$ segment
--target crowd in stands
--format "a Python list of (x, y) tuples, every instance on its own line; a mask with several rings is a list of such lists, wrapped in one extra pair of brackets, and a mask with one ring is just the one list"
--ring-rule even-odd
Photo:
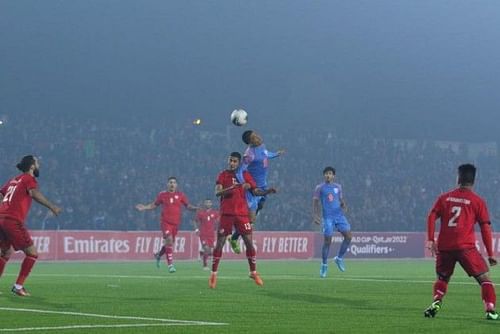
[[(230, 125), (215, 129), (209, 129), (186, 122), (170, 122), (159, 120), (149, 123), (137, 119), (121, 123), (111, 120), (92, 118), (82, 120), (69, 117), (42, 115), (27, 117), (10, 115), (0, 127), (0, 175), (2, 182), (17, 173), (14, 166), (22, 156), (32, 153), (41, 156), (41, 174), (39, 180), (42, 192), (65, 209), (60, 217), (54, 218), (40, 205), (33, 205), (27, 224), (33, 229), (158, 230), (160, 209), (142, 214), (134, 209), (135, 204), (153, 202), (158, 192), (165, 190), (168, 176), (177, 176), (180, 188), (194, 205), (200, 203), (207, 197), (213, 199), (214, 182), (219, 171), (225, 168), (228, 153), (235, 150), (243, 152), (245, 146), (241, 140), (242, 129)], [(455, 186), (456, 168), (460, 163), (473, 162), (478, 166), (477, 190), (488, 202), (494, 223), (500, 215), (499, 160), (496, 150), (472, 152), (466, 143), (450, 143), (405, 139), (363, 137), (357, 138), (340, 137), (333, 131), (295, 131), (291, 129), (254, 128), (261, 133), (269, 150), (286, 149), (286, 154), (270, 161), (269, 184), (278, 187), (279, 193), (268, 198), (265, 208), (258, 217), (257, 230), (320, 230), (311, 221), (312, 191), (322, 180), (322, 169), (330, 164), (337, 169), (337, 181), (343, 185), (345, 199), (349, 207), (347, 215), (354, 231), (424, 231), (428, 211), (438, 194)], [(193, 213), (185, 211), (181, 229), (191, 230)]]

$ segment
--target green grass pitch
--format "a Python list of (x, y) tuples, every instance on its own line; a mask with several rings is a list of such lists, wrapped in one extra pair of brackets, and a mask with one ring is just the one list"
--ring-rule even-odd
[[(346, 260), (347, 272), (341, 273), (331, 263), (327, 279), (319, 279), (319, 261), (258, 261), (258, 269), (265, 283), (264, 287), (257, 286), (248, 276), (247, 261), (223, 261), (220, 266), (217, 290), (208, 289), (208, 271), (203, 271), (199, 262), (176, 262), (177, 272), (169, 275), (163, 262), (159, 270), (153, 262), (92, 263), (88, 262), (54, 263), (39, 261), (25, 287), (32, 293), (31, 297), (23, 298), (10, 294), (10, 288), (19, 270), (19, 263), (9, 263), (0, 283), (0, 333), (259, 333), (468, 333), (495, 333), (500, 331), (500, 322), (485, 321), (479, 286), (457, 267), (442, 309), (435, 319), (424, 319), (423, 311), (431, 301), (432, 283), (434, 279), (434, 262), (422, 260), (400, 260), (380, 261)], [(491, 275), (495, 282), (500, 282), (500, 275), (497, 268), (493, 268)]]

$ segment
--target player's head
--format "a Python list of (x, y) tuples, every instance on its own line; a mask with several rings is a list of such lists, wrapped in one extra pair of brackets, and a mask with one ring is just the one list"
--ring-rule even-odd
[(206, 209), (210, 209), (211, 208), (213, 204), (211, 199), (207, 198), (206, 198), (203, 203), (203, 204)]
[(31, 155), (27, 155), (22, 158), (20, 162), (16, 165), (17, 168), (24, 173), (32, 173), (35, 177), (39, 177), (39, 169), (40, 167), (38, 159), (35, 156)]
[(252, 130), (246, 130), (242, 135), (242, 139), (245, 144), (254, 146), (258, 146), (262, 144), (263, 142), (262, 138), (254, 131)]
[(172, 176), (170, 178), (169, 176), (167, 183), (167, 187), (168, 191), (173, 192), (175, 192), (177, 188), (177, 178)]
[(461, 186), (470, 186), (474, 185), (476, 172), (476, 168), (474, 165), (470, 164), (463, 164), (458, 167), (458, 184)]
[(241, 154), (238, 152), (233, 152), (229, 155), (228, 160), (228, 170), (234, 171), (235, 170), (239, 167), (241, 160)]
[(326, 182), (331, 182), (334, 180), (336, 173), (335, 169), (333, 168), (334, 167), (328, 166), (324, 168), (323, 173), (324, 178)]

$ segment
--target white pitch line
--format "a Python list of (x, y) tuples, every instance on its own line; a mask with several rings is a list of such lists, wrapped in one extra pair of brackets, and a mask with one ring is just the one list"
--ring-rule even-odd
[(159, 323), (157, 324), (127, 324), (105, 325), (69, 325), (65, 326), (43, 327), (36, 327), (14, 328), (8, 328), (0, 329), (0, 332), (6, 332), (29, 331), (40, 331), (55, 330), (78, 329), (84, 329), (107, 328), (128, 328), (149, 327), (172, 326), (187, 326), (198, 325), (196, 324), (174, 323)]
[(87, 317), (102, 318), (111, 319), (134, 320), (140, 320), (160, 322), (169, 323), (175, 323), (195, 325), (227, 325), (227, 323), (222, 323), (199, 321), (179, 320), (173, 319), (151, 318), (146, 317), (128, 316), (124, 316), (108, 315), (88, 313), (75, 312), (63, 311), (57, 311), (34, 309), (14, 308), (4, 307), (0, 307), (0, 311), (27, 312), (33, 313), (52, 314), (70, 315), (75, 316)]
[[(102, 278), (125, 279), (151, 279), (174, 280), (199, 280), (208, 279), (208, 276), (180, 276), (172, 277), (145, 275), (112, 275), (90, 274), (77, 275), (59, 274), (37, 274), (38, 277), (44, 277), (83, 278)], [(341, 274), (331, 276), (331, 279), (335, 280), (350, 281), (355, 281), (399, 283), (406, 283), (425, 284), (434, 283), (434, 280), (409, 280), (402, 278), (385, 279), (380, 276), (365, 277), (361, 276), (345, 276)], [(270, 280), (283, 280), (312, 281), (325, 280), (318, 277), (310, 277), (287, 275), (264, 275), (263, 278)], [(217, 278), (220, 280), (247, 280), (249, 279), (246, 275), (238, 276), (227, 276), (221, 275)], [(453, 285), (475, 285), (478, 283), (472, 282), (466, 282), (454, 281)], [(16, 276), (13, 273), (12, 276)]]

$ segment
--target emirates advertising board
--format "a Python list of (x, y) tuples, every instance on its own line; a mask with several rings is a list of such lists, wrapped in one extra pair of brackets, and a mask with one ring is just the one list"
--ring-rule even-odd
[[(110, 261), (151, 260), (153, 253), (159, 250), (163, 242), (161, 234), (156, 232), (78, 231), (32, 231), (32, 237), (42, 260), (59, 260)], [(347, 253), (346, 258), (372, 259), (399, 258), (420, 258), (431, 257), (425, 247), (426, 234), (422, 232), (409, 233), (405, 232), (355, 232)], [(316, 232), (277, 232), (259, 231), (254, 233), (253, 242), (257, 250), (257, 258), (262, 259), (298, 259), (305, 260), (320, 257), (323, 240), (323, 236)], [(201, 247), (198, 236), (193, 231), (180, 231), (175, 241), (174, 250), (174, 256), (176, 260), (193, 260), (199, 258)], [(234, 254), (227, 242), (224, 247), (223, 252), (223, 259), (245, 259), (245, 245), (240, 237), (239, 243), (242, 249), (242, 254)], [(500, 233), (493, 233), (493, 246), (496, 257), (500, 257)], [(332, 257), (342, 242), (342, 236), (338, 234), (333, 237), (331, 252)], [(476, 234), (477, 247), (485, 254), (480, 234)], [(20, 259), (23, 255), (18, 252), (14, 258)]]

